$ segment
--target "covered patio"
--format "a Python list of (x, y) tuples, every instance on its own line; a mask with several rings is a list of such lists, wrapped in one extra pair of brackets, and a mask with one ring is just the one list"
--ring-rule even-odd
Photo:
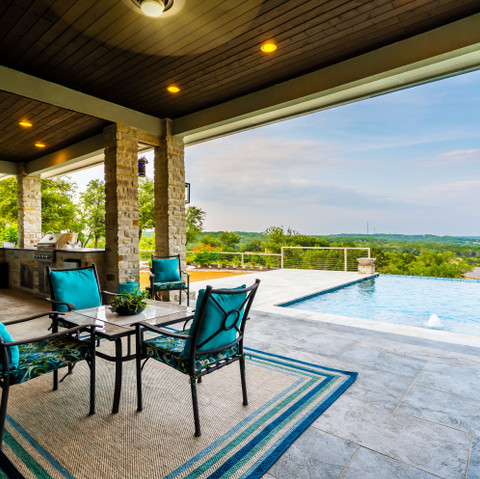
[[(13, 0), (0, 6), (0, 126), (0, 179), (16, 177), (18, 186), (18, 248), (13, 252), (32, 251), (42, 235), (40, 181), (104, 163), (106, 200), (106, 248), (99, 260), (102, 288), (114, 291), (132, 275), (139, 279), (138, 222), (138, 153), (149, 148), (155, 151), (155, 254), (185, 256), (185, 147), (222, 136), (480, 68), (480, 6), (477, 0), (275, 1), (248, 0), (244, 2), (168, 0), (164, 14), (158, 18), (144, 17), (138, 0), (117, 0), (70, 2)], [(265, 275), (266, 288), (249, 320), (246, 345), (253, 350), (357, 373), (357, 381), (306, 430), (263, 477), (268, 478), (314, 477), (331, 478), (480, 478), (480, 425), (478, 421), (478, 347), (327, 322), (292, 313), (278, 314), (272, 297), (308, 294), (308, 279), (297, 278), (295, 292)], [(38, 291), (43, 280), (40, 266), (17, 253), (9, 277), (9, 289), (0, 290), (0, 305), (7, 320), (48, 310)], [(32, 287), (22, 286), (21, 266), (32, 271)], [(0, 261), (7, 261), (5, 249), (0, 249)], [(18, 328), (17, 337), (33, 332)]]

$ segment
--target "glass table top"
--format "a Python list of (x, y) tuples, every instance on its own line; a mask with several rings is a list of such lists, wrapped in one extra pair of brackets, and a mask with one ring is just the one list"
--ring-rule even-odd
[(139, 322), (147, 322), (151, 324), (160, 324), (174, 320), (192, 316), (193, 312), (192, 308), (177, 304), (171, 303), (162, 303), (151, 301), (144, 311), (138, 314), (129, 316), (122, 316), (111, 311), (108, 305), (74, 311), (78, 314), (102, 323), (107, 323), (122, 327), (128, 327)]

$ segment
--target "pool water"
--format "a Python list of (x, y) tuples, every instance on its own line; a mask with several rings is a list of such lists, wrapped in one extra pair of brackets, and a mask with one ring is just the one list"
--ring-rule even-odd
[(480, 336), (480, 282), (464, 280), (455, 280), (385, 275), (380, 275), (375, 278), (362, 281), (327, 292), (281, 305), (286, 307), (363, 319), (460, 333)]

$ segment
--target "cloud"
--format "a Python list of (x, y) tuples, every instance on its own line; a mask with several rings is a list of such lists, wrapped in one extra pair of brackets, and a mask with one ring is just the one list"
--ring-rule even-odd
[(253, 175), (246, 177), (224, 177), (222, 182), (213, 185), (209, 182), (197, 184), (197, 197), (203, 201), (213, 202), (218, 201), (224, 206), (231, 206), (239, 203), (251, 205), (255, 207), (286, 208), (293, 206), (300, 208), (311, 206), (326, 206), (351, 208), (355, 210), (369, 208), (398, 210), (408, 205), (408, 201), (397, 199), (391, 196), (386, 196), (364, 189), (332, 184), (314, 179), (310, 179), (303, 177), (279, 178), (267, 178)]
[(213, 176), (220, 173), (235, 171), (250, 171), (275, 173), (280, 171), (300, 169), (306, 170), (331, 165), (336, 165), (349, 162), (347, 159), (340, 157), (333, 147), (321, 142), (312, 140), (288, 140), (277, 138), (254, 138), (247, 141), (233, 136), (226, 139), (218, 140), (213, 144), (198, 145), (195, 149), (186, 148), (187, 167), (193, 170), (200, 161), (203, 169)]
[(480, 211), (477, 206), (480, 202), (480, 180), (466, 180), (444, 183), (438, 183), (429, 185), (424, 187), (412, 196), (412, 200), (424, 205), (435, 206), (449, 211), (449, 215), (452, 211), (459, 217), (473, 218), (473, 216), (477, 216)]
[(460, 163), (471, 163), (480, 161), (480, 150), (476, 149), (468, 149), (466, 150), (456, 150), (443, 153), (438, 155), (433, 158), (428, 158), (424, 157), (419, 159), (423, 165), (428, 166), (441, 166), (456, 165)]

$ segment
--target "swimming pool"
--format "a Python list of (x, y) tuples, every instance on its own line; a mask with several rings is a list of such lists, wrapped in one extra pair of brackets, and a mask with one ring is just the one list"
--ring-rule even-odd
[(464, 280), (455, 280), (385, 275), (381, 275), (374, 278), (361, 281), (309, 297), (280, 305), (286, 307), (395, 324), (419, 327), (480, 336), (480, 282)]

